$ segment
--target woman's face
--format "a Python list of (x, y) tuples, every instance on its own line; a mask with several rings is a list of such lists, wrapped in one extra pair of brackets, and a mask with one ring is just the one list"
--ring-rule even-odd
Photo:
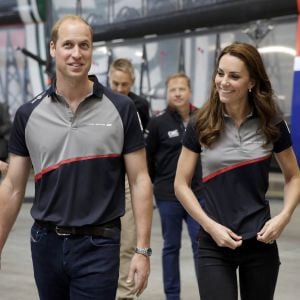
[(244, 62), (240, 59), (236, 57), (229, 54), (226, 54), (220, 59), (219, 64), (215, 78), (215, 82), (216, 88), (219, 94), (220, 101), (229, 106), (234, 105), (245, 105), (247, 101), (248, 97), (248, 92), (254, 85), (253, 81), (250, 77), (248, 70)]

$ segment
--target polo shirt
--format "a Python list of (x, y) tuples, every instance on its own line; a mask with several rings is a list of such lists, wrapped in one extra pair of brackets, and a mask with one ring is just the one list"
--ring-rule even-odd
[(286, 123), (282, 120), (277, 123), (280, 133), (280, 137), (276, 142), (265, 145), (266, 140), (260, 129), (259, 118), (251, 113), (239, 128), (236, 127), (233, 120), (228, 116), (224, 117), (225, 126), (217, 141), (208, 148), (200, 145), (194, 122), (190, 122), (187, 128), (183, 141), (183, 145), (192, 151), (199, 153), (201, 158), (205, 199), (202, 206), (205, 212), (213, 219), (219, 223), (229, 228), (246, 239), (253, 238), (270, 217), (270, 210), (269, 203), (265, 196), (268, 189), (268, 176), (270, 168), (271, 157), (273, 152), (277, 153), (283, 151), (291, 146), (291, 140), (289, 131)]
[[(177, 162), (182, 148), (182, 138), (184, 134), (185, 128), (184, 124), (178, 112), (172, 108), (168, 106), (165, 111), (151, 119), (145, 132), (146, 140), (146, 145), (148, 168), (150, 177), (153, 183), (154, 193), (156, 200), (178, 201), (175, 194), (174, 187), (174, 181), (176, 173)], [(201, 168), (200, 161), (197, 165), (191, 184), (194, 193), (200, 196), (201, 188), (199, 177), (201, 177)], [(196, 111), (196, 107), (190, 104), (190, 117)]]
[(100, 84), (95, 76), (91, 76), (90, 80), (94, 82), (92, 93), (85, 98), (79, 105), (75, 113), (72, 112), (64, 98), (56, 93), (54, 85), (37, 97), (21, 106), (16, 113), (13, 125), (9, 147), (9, 151), (17, 155), (31, 158), (35, 177), (35, 197), (31, 212), (33, 219), (52, 222), (61, 226), (101, 225), (123, 215), (125, 202), (124, 187), (125, 169), (123, 155), (140, 149), (144, 147), (143, 133), (136, 110), (133, 103), (128, 97), (117, 94)]

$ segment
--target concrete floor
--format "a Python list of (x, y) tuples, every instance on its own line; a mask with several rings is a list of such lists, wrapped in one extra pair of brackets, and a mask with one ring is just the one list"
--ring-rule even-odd
[[(34, 300), (38, 299), (33, 277), (30, 253), (29, 236), (29, 232), (32, 221), (29, 211), (32, 203), (24, 203), (2, 254), (2, 268), (0, 272), (0, 300)], [(291, 222), (281, 236), (278, 242), (281, 260), (281, 267), (276, 291), (275, 300), (300, 300), (300, 230), (300, 210), (298, 206)], [(146, 300), (164, 300), (162, 281), (161, 262), (161, 256), (162, 240), (160, 226), (160, 222), (157, 210), (155, 209), (152, 232), (152, 241), (153, 255), (151, 258), (151, 273), (147, 290), (141, 295), (139, 299)], [(181, 260), (182, 300), (192, 300), (199, 299), (198, 291), (195, 277), (189, 238), (187, 234), (186, 228), (184, 228), (182, 241)], [(271, 203), (272, 214), (276, 214), (282, 205), (282, 201), (273, 199)], [(27, 193), (32, 194), (32, 188), (30, 185)]]

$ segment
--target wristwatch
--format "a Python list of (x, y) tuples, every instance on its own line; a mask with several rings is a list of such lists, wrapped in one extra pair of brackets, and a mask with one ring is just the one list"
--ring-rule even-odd
[(136, 247), (135, 249), (135, 253), (141, 254), (147, 257), (151, 256), (152, 254), (152, 249), (150, 248), (142, 248)]

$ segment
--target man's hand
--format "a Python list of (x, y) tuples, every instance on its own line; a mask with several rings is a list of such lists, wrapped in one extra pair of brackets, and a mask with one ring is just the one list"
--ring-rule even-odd
[(129, 272), (127, 280), (127, 284), (134, 281), (135, 284), (134, 291), (137, 297), (140, 296), (147, 286), (148, 282), (148, 278), (150, 273), (150, 257), (148, 257), (142, 254), (138, 254), (136, 253), (133, 257), (131, 261)]

